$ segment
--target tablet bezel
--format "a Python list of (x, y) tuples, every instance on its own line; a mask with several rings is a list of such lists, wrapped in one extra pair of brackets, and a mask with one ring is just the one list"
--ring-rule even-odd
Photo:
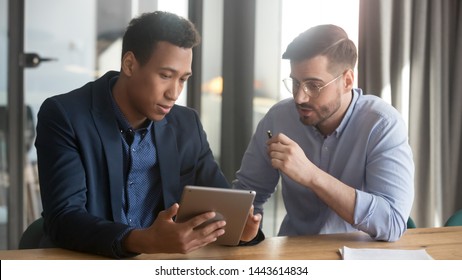
[(244, 229), (247, 218), (256, 194), (255, 191), (240, 190), (188, 185), (184, 188), (179, 206), (180, 205), (175, 221), (178, 222), (184, 222), (196, 216), (206, 212), (212, 211), (217, 213), (216, 217), (211, 219), (198, 227), (200, 227), (222, 218), (226, 221), (225, 234), (217, 238), (216, 243), (224, 245), (234, 246), (239, 244), (240, 238)]

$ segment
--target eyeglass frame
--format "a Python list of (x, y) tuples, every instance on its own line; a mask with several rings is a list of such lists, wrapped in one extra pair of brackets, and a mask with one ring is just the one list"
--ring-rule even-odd
[[(308, 89), (308, 85), (307, 87), (305, 83), (312, 82), (312, 80), (307, 80), (301, 83), (298, 81), (290, 77), (283, 79), (283, 82), (286, 89), (295, 97), (299, 90), (302, 85), (303, 92), (311, 98), (317, 98), (320, 96), (321, 90), (325, 88), (336, 81), (338, 79), (344, 75), (346, 71), (344, 71), (344, 72), (322, 86), (320, 88), (319, 86), (315, 86), (317, 90), (316, 96), (312, 94), (314, 93)], [(294, 82), (298, 83), (297, 90), (295, 91), (287, 86), (286, 81), (290, 81), (288, 80), (292, 81), (293, 86)]]

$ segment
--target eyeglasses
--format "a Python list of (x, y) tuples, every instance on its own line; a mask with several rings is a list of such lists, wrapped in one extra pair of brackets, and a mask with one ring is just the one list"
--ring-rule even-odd
[(341, 77), (342, 77), (344, 73), (343, 73), (338, 76), (324, 85), (322, 86), (321, 86), (319, 81), (317, 81), (309, 80), (302, 83), (299, 82), (291, 78), (285, 78), (283, 81), (286, 88), (291, 94), (295, 97), (299, 90), (300, 86), (302, 86), (303, 92), (311, 98), (316, 98), (320, 96), (321, 90), (325, 88)]

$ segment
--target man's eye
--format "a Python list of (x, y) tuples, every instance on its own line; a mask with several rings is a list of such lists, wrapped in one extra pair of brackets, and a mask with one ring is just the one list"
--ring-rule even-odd
[(160, 74), (161, 78), (164, 79), (169, 79), (172, 77), (170, 75), (162, 74)]
[(306, 83), (306, 86), (311, 92), (319, 90), (320, 86), (316, 83)]

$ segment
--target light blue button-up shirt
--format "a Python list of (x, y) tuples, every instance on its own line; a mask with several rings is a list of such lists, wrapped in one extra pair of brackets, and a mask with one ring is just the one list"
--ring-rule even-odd
[[(354, 89), (351, 103), (339, 127), (328, 138), (321, 135), (315, 127), (305, 125), (299, 120), (299, 116), (292, 98), (281, 101), (272, 107), (260, 122), (243, 158), (241, 168), (237, 173), (234, 188), (255, 190), (257, 194), (254, 204), (257, 212), (263, 213), (263, 205), (273, 193), (280, 179), (283, 198), (287, 213), (280, 227), (279, 235), (299, 235), (350, 232), (360, 230), (366, 232), (374, 239), (391, 241), (397, 239), (404, 233), (414, 197), (414, 166), (411, 149), (408, 142), (407, 128), (400, 114), (391, 106), (378, 97), (370, 95), (363, 95), (361, 89)], [(356, 189), (356, 199), (354, 215), (354, 224), (349, 224), (333, 211), (308, 188), (295, 182), (281, 172), (272, 167), (266, 145), (268, 129), (274, 134), (283, 133), (296, 142), (304, 151), (307, 157), (318, 167), (344, 183)]]

